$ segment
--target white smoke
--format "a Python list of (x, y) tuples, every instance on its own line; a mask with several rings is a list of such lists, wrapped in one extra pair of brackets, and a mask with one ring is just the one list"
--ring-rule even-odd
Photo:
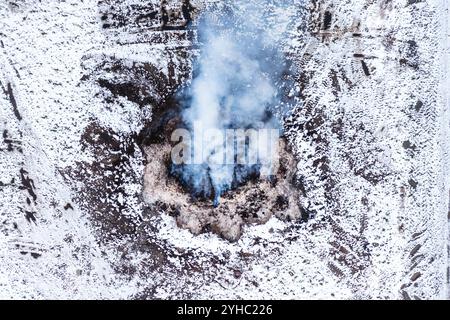
[[(173, 167), (173, 173), (177, 176), (197, 194), (207, 197), (214, 197), (217, 202), (221, 194), (252, 175), (259, 173), (261, 163), (267, 163), (272, 155), (267, 152), (259, 152), (258, 163), (248, 163), (244, 165), (229, 164), (223, 159), (226, 155), (225, 130), (230, 129), (281, 129), (279, 122), (270, 112), (271, 108), (280, 104), (282, 94), (277, 84), (286, 68), (286, 59), (280, 49), (280, 41), (283, 37), (283, 32), (273, 32), (277, 23), (276, 12), (285, 12), (279, 22), (286, 27), (285, 21), (286, 11), (274, 10), (286, 5), (279, 1), (260, 0), (256, 6), (254, 2), (244, 1), (236, 1), (225, 5), (220, 12), (206, 13), (198, 26), (202, 48), (200, 57), (196, 63), (195, 75), (186, 98), (187, 104), (183, 114), (183, 122), (194, 132), (193, 145), (193, 156), (200, 165), (188, 165)], [(263, 148), (263, 143), (257, 140), (256, 145), (258, 149)], [(216, 132), (223, 132), (222, 136)]]

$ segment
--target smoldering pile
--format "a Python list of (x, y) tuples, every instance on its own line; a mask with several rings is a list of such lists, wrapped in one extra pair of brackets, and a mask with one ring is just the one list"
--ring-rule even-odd
[[(295, 185), (296, 163), (284, 139), (272, 134), (263, 148), (259, 137), (255, 147), (264, 151), (257, 150), (255, 161), (238, 162), (243, 150), (239, 148), (239, 139), (235, 137), (230, 141), (226, 132), (232, 130), (244, 132), (244, 138), (240, 146), (244, 146), (243, 157), (248, 160), (250, 156), (249, 147), (252, 141), (248, 131), (269, 132), (282, 132), (282, 117), (290, 110), (284, 99), (285, 93), (280, 84), (289, 65), (277, 41), (270, 33), (270, 29), (260, 8), (247, 8), (245, 2), (236, 1), (233, 6), (224, 6), (218, 11), (205, 13), (198, 25), (201, 52), (194, 66), (192, 80), (176, 97), (176, 107), (168, 108), (160, 116), (160, 122), (153, 133), (163, 137), (162, 141), (148, 146), (146, 150), (148, 161), (145, 177), (145, 195), (153, 210), (168, 212), (175, 216), (180, 227), (186, 228), (196, 234), (210, 230), (230, 240), (239, 240), (244, 223), (265, 223), (273, 216), (290, 220), (306, 219), (307, 214), (299, 206), (301, 193)], [(174, 162), (174, 154), (181, 155), (182, 162)], [(208, 135), (212, 131), (221, 133), (219, 140), (216, 134)], [(228, 154), (230, 144), (232, 152), (231, 163)], [(249, 19), (245, 12), (252, 12), (253, 19)], [(176, 132), (183, 129), (183, 135)], [(182, 146), (181, 150), (176, 149), (177, 145)]]

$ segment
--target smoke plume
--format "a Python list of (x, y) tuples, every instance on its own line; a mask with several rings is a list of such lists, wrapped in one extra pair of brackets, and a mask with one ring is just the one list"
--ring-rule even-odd
[[(184, 124), (192, 133), (192, 159), (202, 159), (193, 163), (177, 164), (172, 166), (171, 171), (193, 194), (197, 198), (213, 199), (216, 205), (224, 192), (237, 187), (246, 181), (260, 176), (262, 165), (272, 162), (271, 155), (260, 151), (255, 162), (240, 163), (237, 159), (239, 155), (238, 147), (240, 142), (248, 147), (252, 137), (244, 137), (245, 142), (235, 138), (227, 139), (227, 130), (238, 129), (240, 133), (250, 129), (262, 131), (272, 129), (281, 130), (280, 120), (272, 112), (282, 104), (282, 94), (279, 83), (287, 67), (284, 55), (281, 51), (279, 42), (283, 34), (273, 26), (278, 26), (274, 12), (282, 4), (267, 0), (261, 0), (255, 5), (247, 1), (234, 1), (226, 4), (220, 9), (204, 13), (198, 26), (201, 52), (195, 64), (193, 81), (182, 96), (185, 106), (182, 116)], [(232, 147), (236, 155), (233, 162), (227, 161), (227, 146)], [(257, 147), (261, 149), (264, 142), (260, 138)], [(222, 136), (207, 133), (222, 131)]]

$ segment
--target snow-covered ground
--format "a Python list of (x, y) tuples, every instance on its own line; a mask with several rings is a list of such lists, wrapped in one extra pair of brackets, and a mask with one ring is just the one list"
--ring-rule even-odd
[[(305, 190), (302, 205), (315, 215), (306, 223), (291, 223), (272, 218), (267, 224), (246, 226), (239, 242), (231, 243), (209, 232), (196, 236), (177, 227), (175, 220), (164, 212), (150, 211), (142, 194), (146, 159), (141, 149), (142, 133), (156, 115), (155, 107), (165, 100), (166, 90), (189, 81), (193, 57), (198, 54), (196, 40), (186, 31), (158, 31), (117, 16), (133, 17), (137, 5), (159, 5), (157, 1), (96, 1), (13, 0), (0, 2), (0, 298), (109, 299), (199, 298), (350, 299), (435, 299), (448, 297), (449, 238), (448, 207), (449, 122), (448, 105), (450, 37), (448, 0), (411, 1), (319, 0), (309, 2), (287, 1), (290, 17), (305, 4), (308, 12), (286, 40), (286, 48), (298, 70), (292, 90), (298, 94), (296, 110), (286, 122), (287, 137), (299, 162), (297, 171)], [(192, 1), (199, 10), (213, 1)]]

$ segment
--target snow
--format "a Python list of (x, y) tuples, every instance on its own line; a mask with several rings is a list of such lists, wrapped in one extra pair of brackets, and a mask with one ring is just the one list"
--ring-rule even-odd
[[(137, 146), (130, 156), (121, 179), (124, 192), (110, 193), (124, 208), (121, 213), (134, 231), (123, 231), (120, 224), (112, 222), (116, 229), (106, 232), (102, 224), (112, 216), (109, 198), (98, 199), (105, 207), (87, 201), (86, 193), (95, 198), (98, 179), (108, 175), (92, 164), (101, 160), (103, 144), (83, 147), (82, 136), (91, 124), (112, 131), (122, 147), (152, 119), (152, 106), (142, 107), (124, 97), (114, 97), (95, 82), (100, 77), (116, 80), (117, 76), (98, 67), (111, 56), (129, 63), (153, 64), (162, 74), (169, 75), (168, 62), (171, 58), (178, 67), (189, 63), (162, 44), (141, 43), (135, 30), (124, 28), (107, 31), (101, 28), (98, 1), (39, 1), (25, 0), (0, 3), (0, 134), (5, 130), (14, 142), (12, 151), (6, 151), (8, 142), (0, 142), (0, 299), (97, 299), (170, 298), (363, 299), (436, 299), (449, 297), (447, 274), (449, 263), (448, 184), (449, 144), (449, 47), (448, 1), (436, 0), (407, 5), (407, 1), (316, 1), (316, 14), (329, 7), (333, 14), (332, 30), (326, 34), (316, 34), (314, 13), (310, 18), (309, 33), (286, 43), (286, 51), (300, 55), (306, 39), (315, 43), (313, 54), (297, 62), (301, 73), (309, 74), (287, 135), (299, 160), (298, 171), (305, 179), (306, 196), (303, 205), (316, 213), (314, 219), (297, 227), (273, 217), (267, 224), (247, 226), (239, 242), (231, 243), (212, 234), (194, 235), (177, 227), (174, 219), (164, 213), (156, 215), (147, 212), (141, 197), (144, 157)], [(34, 202), (28, 189), (22, 187), (20, 171), (23, 167), (34, 182), (37, 198)], [(10, 82), (22, 120), (18, 119), (4, 90)], [(322, 116), (324, 123), (312, 133), (302, 124)], [(191, 41), (170, 39), (169, 48), (188, 47)], [(328, 171), (313, 164), (325, 155)], [(27, 220), (25, 211), (34, 212), (35, 222)], [(365, 74), (361, 60), (366, 63), (371, 76)], [(122, 1), (126, 6), (140, 1)], [(177, 77), (182, 78), (183, 71), (177, 70)], [(365, 54), (363, 59), (353, 54)], [(63, 209), (69, 203), (73, 209)], [(195, 48), (187, 59), (196, 54)]]

